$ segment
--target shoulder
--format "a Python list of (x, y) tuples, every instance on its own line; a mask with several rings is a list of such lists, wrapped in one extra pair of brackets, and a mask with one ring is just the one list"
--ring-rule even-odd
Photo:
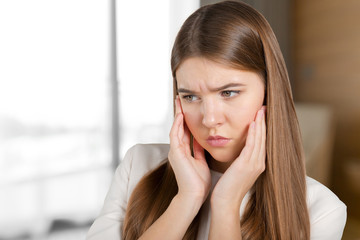
[(143, 169), (147, 171), (150, 170), (155, 167), (161, 162), (166, 159), (167, 159), (169, 150), (169, 144), (136, 144), (127, 151), (123, 160), (124, 164), (130, 164), (131, 166), (135, 165), (137, 169)]
[(147, 172), (156, 167), (163, 161), (167, 159), (169, 148), (169, 144), (137, 144), (129, 149), (118, 167), (115, 173), (112, 183), (105, 199), (103, 207), (100, 214), (92, 225), (87, 235), (87, 239), (121, 239), (121, 232), (119, 231), (122, 227), (126, 211), (127, 204), (130, 196), (134, 188), (138, 182)]
[(133, 146), (128, 150), (127, 154), (131, 153), (133, 157), (144, 157), (148, 159), (149, 158), (154, 158), (165, 157), (165, 159), (168, 155), (169, 150), (170, 146), (169, 144), (137, 144)]
[(162, 163), (167, 160), (169, 150), (170, 146), (169, 144), (136, 144), (128, 150), (120, 165), (125, 165), (128, 170), (128, 196), (130, 196), (132, 191), (143, 176), (147, 174), (150, 171), (154, 169)]
[(346, 221), (347, 214), (346, 210), (346, 206), (332, 191), (322, 184), (315, 180), (309, 177), (306, 178), (307, 186), (307, 200), (310, 218), (311, 230), (311, 239), (341, 239), (342, 234)]
[(337, 209), (346, 212), (346, 206), (332, 191), (322, 184), (315, 180), (309, 177), (306, 177), (307, 187), (307, 200), (311, 214), (312, 220), (316, 221), (320, 219), (324, 214), (328, 214)]

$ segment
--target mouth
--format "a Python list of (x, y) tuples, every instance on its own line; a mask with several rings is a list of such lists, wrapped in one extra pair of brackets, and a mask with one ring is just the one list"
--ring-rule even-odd
[(231, 139), (220, 136), (209, 136), (207, 140), (206, 140), (209, 145), (215, 147), (222, 147), (226, 145), (230, 140)]

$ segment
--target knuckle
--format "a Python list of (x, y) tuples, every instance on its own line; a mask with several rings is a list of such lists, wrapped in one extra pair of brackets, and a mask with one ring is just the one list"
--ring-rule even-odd
[(259, 163), (259, 172), (261, 173), (265, 171), (265, 163), (261, 163), (260, 165)]
[(262, 163), (256, 163), (258, 164), (253, 164), (252, 169), (252, 171), (258, 174), (261, 174), (265, 169), (265, 165)]

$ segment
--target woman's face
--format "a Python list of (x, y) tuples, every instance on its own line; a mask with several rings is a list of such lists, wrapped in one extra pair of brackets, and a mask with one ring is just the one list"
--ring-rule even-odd
[(234, 69), (206, 59), (198, 57), (194, 57), (186, 60), (182, 63), (176, 72), (177, 86), (185, 121), (190, 131), (199, 144), (210, 153), (212, 157), (217, 161), (210, 160), (217, 165), (216, 170), (226, 169), (239, 155), (245, 144), (248, 128), (250, 124), (255, 118), (257, 112), (262, 107), (265, 88), (263, 79), (256, 73), (249, 71)]

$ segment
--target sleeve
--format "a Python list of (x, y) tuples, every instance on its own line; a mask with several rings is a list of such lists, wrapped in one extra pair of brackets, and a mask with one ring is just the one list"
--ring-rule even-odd
[(310, 216), (311, 232), (310, 240), (341, 240), (347, 217), (347, 207), (332, 191), (315, 180), (308, 178), (308, 186), (310, 189), (310, 205), (309, 212)]
[(311, 224), (311, 240), (339, 240), (342, 238), (343, 232), (345, 225), (347, 216), (346, 207), (346, 206), (347, 205), (343, 204), (324, 215), (319, 219), (315, 222)]
[(128, 191), (129, 179), (131, 168), (133, 156), (133, 147), (129, 149), (124, 158), (119, 166), (116, 170), (109, 190), (106, 196), (103, 207), (100, 214), (96, 219), (88, 231), (86, 239), (89, 240), (101, 240), (105, 239), (110, 240), (115, 240), (121, 239), (121, 231), (125, 215), (127, 203), (128, 196), (127, 195)]

